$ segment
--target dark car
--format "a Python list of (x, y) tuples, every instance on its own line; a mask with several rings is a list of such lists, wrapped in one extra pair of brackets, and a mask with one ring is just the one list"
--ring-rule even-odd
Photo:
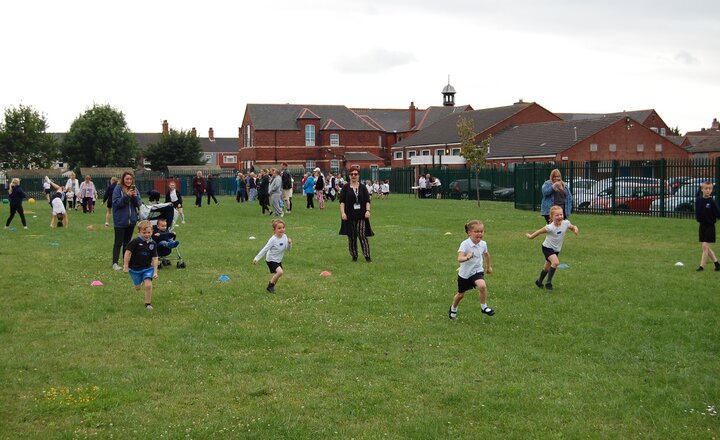
[(457, 199), (477, 199), (477, 191), (479, 188), (479, 195), (480, 199), (493, 199), (493, 192), (499, 188), (499, 187), (486, 180), (470, 179), (460, 179), (451, 181), (449, 186), (450, 196)]
[(494, 200), (503, 201), (514, 201), (515, 191), (514, 187), (507, 187), (505, 188), (500, 188), (496, 189), (493, 193)]

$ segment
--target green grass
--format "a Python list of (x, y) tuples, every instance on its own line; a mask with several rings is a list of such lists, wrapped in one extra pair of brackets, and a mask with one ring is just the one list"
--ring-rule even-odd
[[(711, 407), (720, 404), (718, 321), (720, 272), (694, 272), (701, 254), (694, 220), (573, 215), (581, 236), (568, 236), (560, 260), (571, 267), (557, 271), (553, 293), (537, 289), (532, 282), (542, 265), (541, 237), (529, 242), (523, 234), (543, 226), (539, 213), (514, 210), (510, 203), (419, 200), (400, 195), (373, 203), (372, 263), (350, 263), (345, 237), (339, 235), (338, 204), (308, 212), (296, 196), (296, 212), (287, 217), (287, 232), (294, 242), (275, 296), (264, 291), (269, 275), (263, 262), (254, 267), (250, 261), (272, 233), (268, 217), (260, 217), (258, 205), (238, 205), (228, 197), (218, 206), (187, 208), (188, 222), (177, 229), (187, 269), (165, 268), (155, 283), (152, 313), (143, 309), (143, 293), (133, 290), (128, 275), (110, 270), (112, 231), (102, 229), (103, 215), (74, 214), (69, 229), (50, 230), (46, 204), (27, 205), (30, 230), (0, 231), (0, 438), (257, 438), (427, 439), (432, 438), (718, 438), (720, 422)], [(487, 278), (490, 304), (498, 313), (492, 318), (480, 314), (477, 294), (466, 295), (456, 322), (449, 321), (446, 313), (456, 288), (456, 254), (467, 219), (483, 219), (494, 271)], [(92, 280), (102, 280), (104, 287), (90, 287)], [(333, 273), (327, 279), (318, 275), (324, 269)], [(2, 205), (0, 217), (7, 218), (7, 205)], [(230, 276), (229, 282), (216, 281), (223, 274)]]

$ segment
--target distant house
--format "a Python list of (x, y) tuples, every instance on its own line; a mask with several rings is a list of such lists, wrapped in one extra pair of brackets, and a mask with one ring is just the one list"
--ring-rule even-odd
[(622, 117), (628, 117), (661, 135), (665, 136), (670, 135), (671, 130), (654, 109), (627, 111), (603, 114), (591, 113), (556, 113), (561, 119), (568, 121), (577, 121), (591, 119), (598, 119)]
[(605, 161), (620, 160), (639, 161), (664, 159), (688, 159), (690, 153), (666, 137), (627, 116), (617, 116), (592, 119), (570, 120), (515, 125), (498, 132), (491, 141), (486, 159), (489, 164), (507, 164), (528, 162), (595, 161)]
[(240, 169), (239, 152), (239, 138), (218, 138), (214, 137), (214, 132), (213, 128), (209, 128), (208, 134), (208, 138), (199, 138), (207, 165), (216, 165), (224, 169), (232, 169), (236, 170)]

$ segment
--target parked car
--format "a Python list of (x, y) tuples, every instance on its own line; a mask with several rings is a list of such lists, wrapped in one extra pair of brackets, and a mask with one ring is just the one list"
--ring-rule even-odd
[(477, 199), (477, 189), (479, 189), (479, 195), (480, 199), (492, 199), (494, 195), (494, 191), (501, 188), (488, 181), (481, 179), (460, 179), (454, 180), (449, 184), (450, 197), (454, 198), (465, 199)]
[(591, 203), (590, 208), (593, 210), (612, 211), (639, 212), (637, 213), (649, 212), (651, 204), (666, 193), (660, 185), (649, 186), (645, 185), (628, 184), (630, 185), (613, 187), (607, 189), (600, 193), (600, 196)]
[(514, 201), (515, 195), (515, 189), (512, 187), (501, 188), (497, 189), (493, 192), (493, 196), (494, 200), (503, 201)]
[(589, 208), (592, 202), (599, 197), (602, 197), (601, 193), (606, 190), (613, 187), (614, 184), (620, 187), (638, 185), (655, 185), (660, 186), (660, 179), (644, 177), (636, 177), (626, 176), (624, 177), (619, 177), (614, 180), (611, 178), (602, 179), (593, 184), (589, 190), (577, 194), (573, 193), (573, 204), (576, 209), (584, 209)]
[(695, 208), (695, 200), (697, 196), (701, 194), (700, 185), (706, 181), (710, 181), (715, 185), (715, 179), (699, 178), (693, 178), (688, 180), (672, 195), (664, 198), (655, 200), (650, 207), (651, 211), (660, 212), (664, 203), (664, 212), (694, 212)]

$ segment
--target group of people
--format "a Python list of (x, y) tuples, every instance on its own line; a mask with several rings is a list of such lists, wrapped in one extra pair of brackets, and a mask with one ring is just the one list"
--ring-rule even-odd
[(440, 179), (428, 173), (424, 175), (420, 175), (416, 189), (417, 189), (419, 198), (430, 198), (433, 196), (433, 192), (435, 192), (437, 198), (442, 198), (441, 183)]
[(197, 171), (195, 176), (192, 180), (192, 184), (193, 192), (196, 198), (195, 203), (195, 207), (202, 207), (203, 194), (207, 196), (207, 205), (210, 205), (211, 198), (216, 205), (219, 203), (215, 195), (215, 186), (213, 174), (208, 174), (207, 178), (204, 177), (202, 171)]

